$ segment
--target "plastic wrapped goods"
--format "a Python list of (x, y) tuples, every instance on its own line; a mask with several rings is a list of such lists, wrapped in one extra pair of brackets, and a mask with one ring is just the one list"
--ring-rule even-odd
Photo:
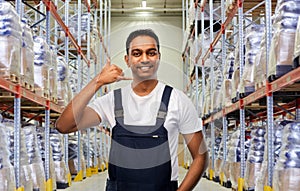
[(50, 97), (52, 101), (57, 102), (57, 55), (56, 50), (54, 46), (51, 46), (50, 49), (51, 63), (49, 67), (49, 91)]
[[(20, 185), (24, 186), (24, 191), (32, 191), (33, 187), (32, 180), (31, 176), (32, 172), (29, 165), (29, 161), (26, 148), (25, 142), (25, 138), (24, 134), (23, 129), (21, 129), (20, 138), (20, 151), (19, 155), (20, 157)], [(3, 122), (7, 135), (7, 139), (9, 146), (10, 154), (9, 159), (10, 157), (10, 161), (14, 166), (14, 132), (15, 134), (14, 127), (14, 121), (9, 119), (4, 119)]]
[(255, 82), (255, 90), (257, 90), (262, 87), (265, 86), (266, 78), (267, 80), (266, 67), (266, 51), (265, 36), (262, 36), (262, 39), (260, 45), (260, 50), (257, 54), (255, 58), (254, 76)]
[(216, 158), (214, 163), (215, 171), (215, 176), (217, 180), (215, 181), (218, 181), (220, 177), (220, 172), (221, 174), (222, 168), (221, 170), (223, 159), (223, 140), (219, 143), (218, 147), (220, 148), (215, 152), (217, 152), (216, 154)]
[(49, 97), (49, 69), (51, 61), (51, 57), (49, 45), (46, 42), (44, 38), (40, 37), (34, 37), (34, 74), (35, 90), (38, 95), (42, 96)]
[[(42, 158), (43, 163), (40, 164), (45, 166), (45, 133), (45, 128), (43, 127), (36, 127), (36, 130), (38, 139), (38, 143), (40, 150)], [(52, 179), (52, 187), (55, 191), (56, 187), (56, 178), (53, 159), (52, 152), (52, 151), (50, 148), (49, 159), (49, 173), (50, 177), (48, 177)]]
[[(236, 130), (232, 135), (229, 141), (228, 142), (228, 157), (227, 155), (228, 162), (225, 163), (230, 166), (229, 172), (230, 170), (229, 176), (230, 174), (230, 180), (232, 184), (232, 188), (237, 188), (238, 179), (240, 176), (240, 166), (241, 156), (240, 137), (240, 130)], [(250, 145), (250, 141), (249, 139), (245, 139), (245, 154), (246, 160), (248, 154)]]
[(300, 179), (300, 175), (299, 171), (300, 167), (300, 142), (299, 138), (300, 128), (300, 122), (293, 122), (285, 125), (282, 135), (282, 146), (281, 146), (279, 158), (274, 168), (273, 185), (274, 191), (282, 191), (284, 190), (295, 191), (300, 189), (299, 183)]
[(46, 188), (45, 187), (44, 183), (46, 179), (45, 177), (45, 173), (43, 165), (42, 157), (38, 143), (38, 138), (36, 130), (36, 126), (32, 125), (27, 125), (23, 128), (24, 130), (25, 140), (28, 157), (29, 161), (29, 165), (32, 172), (31, 176), (32, 178), (33, 184), (33, 188), (36, 189), (43, 190)]
[[(279, 153), (281, 148), (282, 142), (282, 132), (285, 125), (292, 122), (293, 121), (284, 120), (280, 119), (280, 120), (277, 119), (274, 123), (274, 164), (275, 164), (279, 157)], [(262, 164), (261, 169), (258, 175), (257, 176), (255, 188), (255, 190), (263, 190), (264, 186), (267, 185), (267, 157), (268, 151), (267, 144), (265, 144), (264, 159)], [(265, 134), (265, 142), (267, 142), (267, 134)]]
[[(85, 134), (83, 137), (84, 141), (83, 142), (83, 154), (86, 162), (86, 164), (89, 159), (89, 165), (90, 164), (92, 167), (94, 155), (95, 154), (94, 152), (94, 148), (92, 147), (93, 143), (92, 145), (93, 140), (92, 139), (88, 139), (87, 135)], [(88, 157), (88, 142), (90, 143), (89, 154), (89, 158)]]
[(69, 101), (71, 98), (68, 97), (69, 86), (68, 79), (68, 67), (65, 61), (64, 57), (58, 56), (57, 59), (57, 92), (58, 104), (61, 105), (66, 105)]
[(69, 171), (67, 167), (66, 168), (64, 152), (63, 137), (56, 129), (50, 129), (50, 142), (52, 150), (52, 153), (54, 164), (56, 179), (56, 181), (58, 188), (65, 187), (68, 185), (68, 177)]
[(3, 1), (5, 2), (0, 2), (0, 45), (1, 49), (0, 54), (0, 75), (7, 78), (14, 80), (18, 83), (18, 79), (20, 76), (20, 65), (21, 43), (21, 28), (20, 21), (19, 17), (14, 8), (10, 3)]
[(255, 60), (257, 55), (260, 51), (260, 46), (261, 40), (264, 34), (264, 25), (252, 25), (249, 32), (245, 38), (246, 47), (245, 54), (245, 65), (239, 92), (248, 95), (253, 92), (255, 91), (255, 75), (254, 71), (255, 65)]
[[(86, 166), (83, 154), (82, 144), (80, 145), (81, 149), (79, 150), (81, 151), (78, 156), (78, 153), (78, 139), (77, 135), (72, 135), (70, 136), (69, 137), (69, 152), (68, 160), (69, 158), (68, 165), (69, 163), (69, 168), (71, 175), (77, 175), (79, 171), (78, 170), (78, 157), (79, 157), (80, 162), (81, 164), (80, 168), (83, 173), (83, 175), (85, 178)], [(81, 142), (82, 143), (82, 140)]]
[(21, 68), (20, 72), (21, 76), (21, 80), (24, 87), (31, 90), (34, 90), (34, 62), (33, 41), (32, 32), (28, 24), (27, 24), (25, 19), (22, 19), (21, 25), (22, 27), (22, 41), (21, 60)]
[(298, 19), (298, 23), (296, 32), (295, 41), (294, 53), (293, 58), (295, 67), (298, 67), (300, 64), (300, 19)]
[(14, 169), (10, 162), (9, 157), (11, 155), (9, 150), (8, 148), (9, 146), (7, 140), (7, 136), (4, 125), (1, 122), (0, 124), (0, 182), (1, 182), (0, 186), (0, 190), (3, 191), (10, 191), (15, 189), (15, 178)]
[(237, 46), (235, 50), (235, 57), (233, 70), (231, 83), (231, 98), (233, 102), (237, 101), (239, 96), (239, 92), (240, 76), (240, 72), (239, 51), (239, 47)]
[(223, 97), (221, 92), (222, 84), (222, 79), (223, 77), (221, 71), (218, 69), (217, 68), (214, 72), (214, 77), (213, 90), (213, 94), (211, 102), (211, 108), (215, 111), (219, 110), (221, 107), (222, 99)]
[(225, 69), (223, 74), (224, 78), (222, 88), (222, 107), (231, 105), (232, 101), (231, 99), (232, 87), (232, 83), (231, 81), (234, 69), (234, 53), (232, 52), (230, 52), (227, 56), (226, 60)]
[(274, 29), (274, 33), (271, 45), (268, 72), (267, 77), (268, 75), (269, 80), (272, 80), (283, 75), (291, 70), (293, 66), (293, 58), (295, 45), (295, 41), (297, 25), (300, 14), (299, 8), (300, 6), (300, 1), (291, 0), (287, 1), (278, 0), (278, 1), (275, 13), (277, 13), (274, 18), (274, 23), (273, 25)]
[(266, 131), (264, 127), (252, 127), (254, 128), (251, 133), (251, 144), (250, 149), (246, 163), (245, 179), (245, 183), (244, 188), (247, 190), (251, 190), (255, 188), (256, 180), (257, 177), (260, 172), (264, 156), (265, 144), (265, 138), (264, 138)]

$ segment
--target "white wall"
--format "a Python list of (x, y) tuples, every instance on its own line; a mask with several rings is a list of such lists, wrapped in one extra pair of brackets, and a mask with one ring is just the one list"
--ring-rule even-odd
[[(151, 28), (155, 31), (159, 38), (160, 42), (161, 60), (160, 67), (158, 73), (158, 78), (162, 81), (175, 87), (179, 89), (183, 89), (183, 74), (182, 70), (183, 66), (181, 55), (182, 47), (182, 17), (150, 17), (146, 18), (136, 17), (113, 17), (111, 21), (111, 30), (110, 43), (111, 55), (112, 63), (116, 64), (122, 68), (126, 76), (131, 76), (131, 71), (126, 65), (124, 61), (124, 56), (126, 53), (125, 48), (125, 44), (127, 37), (129, 33), (137, 29), (147, 28)], [(123, 86), (129, 82), (119, 82), (111, 86), (112, 89)]]

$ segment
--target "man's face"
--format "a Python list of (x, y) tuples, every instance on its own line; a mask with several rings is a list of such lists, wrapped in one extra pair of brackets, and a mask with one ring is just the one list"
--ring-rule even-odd
[(157, 77), (157, 71), (159, 64), (160, 56), (155, 39), (151, 37), (147, 36), (139, 36), (135, 38), (134, 38), (130, 44), (128, 55), (125, 56), (125, 60), (127, 64), (131, 69), (134, 80), (142, 81), (145, 80), (152, 79), (156, 79)]

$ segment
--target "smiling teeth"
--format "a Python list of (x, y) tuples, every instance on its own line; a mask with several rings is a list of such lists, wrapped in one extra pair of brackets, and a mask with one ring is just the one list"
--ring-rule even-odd
[(144, 66), (139, 68), (143, 71), (144, 71), (148, 70), (152, 67), (148, 66)]

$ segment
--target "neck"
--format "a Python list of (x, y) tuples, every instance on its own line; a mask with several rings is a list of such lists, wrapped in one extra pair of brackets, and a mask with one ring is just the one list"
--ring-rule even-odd
[(133, 90), (137, 95), (141, 96), (145, 96), (149, 94), (156, 86), (158, 82), (158, 80), (157, 79), (153, 79), (151, 80), (147, 80), (140, 82), (136, 83), (138, 82), (133, 82), (132, 85)]

